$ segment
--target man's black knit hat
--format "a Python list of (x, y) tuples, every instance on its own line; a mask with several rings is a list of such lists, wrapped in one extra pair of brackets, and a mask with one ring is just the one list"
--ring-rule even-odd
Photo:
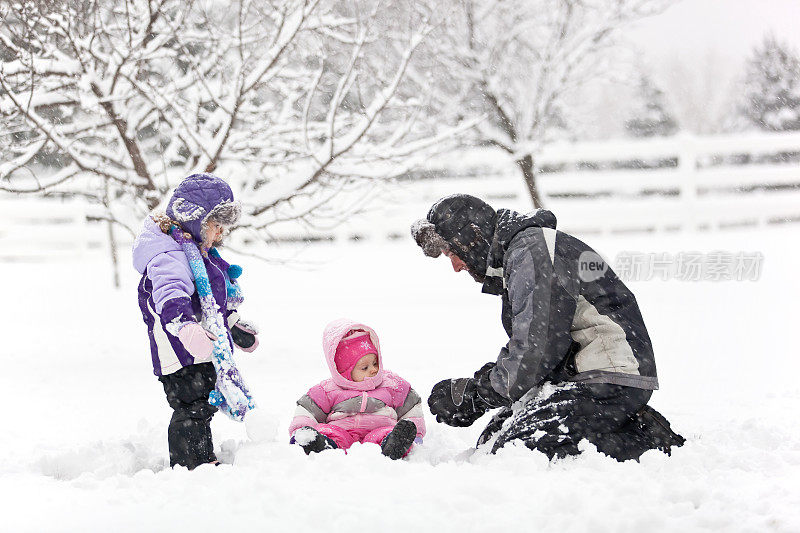
[(485, 274), (487, 266), (487, 259), (496, 224), (496, 212), (489, 204), (478, 198), (464, 194), (457, 194), (440, 199), (432, 206), (427, 216), (428, 222), (434, 226), (436, 232), (447, 244), (450, 250), (465, 262), (472, 274), (482, 278)]

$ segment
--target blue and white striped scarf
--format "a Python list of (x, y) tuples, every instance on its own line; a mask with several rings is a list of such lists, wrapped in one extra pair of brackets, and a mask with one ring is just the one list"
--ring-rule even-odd
[(212, 360), (217, 376), (215, 388), (209, 395), (209, 403), (217, 407), (234, 420), (242, 421), (248, 410), (255, 408), (255, 404), (233, 360), (224, 319), (214, 298), (207, 271), (198, 246), (174, 224), (170, 230), (170, 234), (183, 248), (195, 279), (196, 288), (200, 298), (204, 328), (215, 336), (214, 341)]

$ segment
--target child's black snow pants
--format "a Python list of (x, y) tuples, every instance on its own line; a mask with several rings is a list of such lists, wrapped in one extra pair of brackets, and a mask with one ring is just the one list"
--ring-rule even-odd
[(647, 405), (653, 391), (615, 385), (568, 383), (555, 386), (550, 395), (540, 394), (521, 406), (504, 408), (496, 414), (479, 438), (478, 445), (484, 444), (495, 438), (492, 447), (492, 454), (511, 441), (522, 441), (528, 448), (544, 452), (549, 458), (580, 454), (578, 443), (584, 438), (596, 446), (598, 450), (618, 460), (637, 459), (647, 450), (657, 448), (669, 454), (671, 446), (681, 446), (685, 439), (673, 432), (665, 418)]
[(217, 408), (208, 403), (208, 395), (215, 387), (216, 373), (212, 363), (200, 363), (187, 366), (174, 373), (159, 377), (159, 381), (163, 384), (168, 403), (174, 410), (168, 429), (168, 440), (170, 459), (170, 466), (180, 465), (192, 469), (202, 464), (217, 461), (214, 453), (210, 425), (211, 419)]

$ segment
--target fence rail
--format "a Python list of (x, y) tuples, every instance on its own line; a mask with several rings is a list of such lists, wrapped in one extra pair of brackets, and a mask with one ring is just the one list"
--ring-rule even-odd
[[(545, 205), (556, 213), (560, 229), (577, 235), (640, 232), (718, 230), (737, 227), (800, 223), (800, 133), (704, 137), (680, 136), (650, 140), (616, 141), (551, 145), (537, 157), (538, 185)], [(441, 197), (458, 192), (480, 196), (495, 206), (527, 211), (532, 207), (522, 178), (512, 161), (491, 150), (475, 150), (432, 161), (426, 172), (418, 173), (416, 179), (402, 179), (378, 192), (367, 204), (365, 212), (331, 230), (307, 230), (289, 222), (272, 228), (275, 242), (306, 240), (327, 242), (406, 239), (410, 222), (425, 215), (431, 204)], [(106, 246), (106, 234), (101, 224), (87, 222), (84, 204), (0, 196), (0, 260), (38, 260), (53, 256), (78, 255)], [(233, 235), (236, 242), (246, 245), (245, 237)], [(425, 175), (448, 179), (423, 179)]]
[[(553, 145), (537, 157), (537, 168), (548, 170), (537, 174), (538, 189), (546, 207), (557, 214), (560, 229), (578, 235), (639, 232), (717, 230), (748, 226), (765, 226), (800, 222), (800, 133), (707, 137), (681, 136), (649, 140), (630, 140)], [(376, 196), (366, 214), (329, 231), (310, 230), (306, 234), (319, 241), (374, 240), (405, 238), (411, 221), (425, 216), (431, 204), (441, 197), (458, 192), (471, 194), (483, 198), (494, 206), (526, 211), (531, 209), (530, 198), (520, 173), (511, 160), (491, 150), (474, 150), (432, 162), (425, 171), (415, 173), (415, 179), (404, 179)], [(303, 238), (297, 227), (287, 224), (274, 229), (275, 241), (291, 241)]]
[(0, 198), (0, 261), (13, 262), (20, 261), (29, 262), (44, 261), (53, 258), (82, 257), (89, 252), (103, 249), (107, 246), (105, 234), (99, 224), (87, 222), (85, 203), (77, 200), (63, 201), (33, 198), (29, 196), (21, 197), (6, 196)]

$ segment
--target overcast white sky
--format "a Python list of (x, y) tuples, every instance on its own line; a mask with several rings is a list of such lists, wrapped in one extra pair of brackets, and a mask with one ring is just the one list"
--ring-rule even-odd
[[(648, 74), (665, 93), (669, 109), (677, 119), (682, 129), (699, 133), (716, 133), (725, 127), (735, 114), (737, 98), (741, 97), (741, 85), (746, 61), (755, 47), (769, 31), (800, 54), (800, 0), (677, 0), (661, 14), (638, 22), (624, 32), (623, 41), (627, 40), (635, 51), (629, 60)], [(625, 112), (623, 91), (631, 89), (612, 85), (595, 90), (587, 99), (589, 123), (597, 126), (594, 136), (620, 135)]]
[(660, 15), (640, 21), (630, 33), (630, 37), (652, 60), (660, 60), (663, 56), (676, 54), (682, 57), (717, 55), (728, 59), (733, 63), (741, 63), (748, 55), (753, 46), (760, 41), (765, 33), (772, 32), (781, 40), (791, 44), (796, 50), (800, 50), (800, 0), (681, 0)]

